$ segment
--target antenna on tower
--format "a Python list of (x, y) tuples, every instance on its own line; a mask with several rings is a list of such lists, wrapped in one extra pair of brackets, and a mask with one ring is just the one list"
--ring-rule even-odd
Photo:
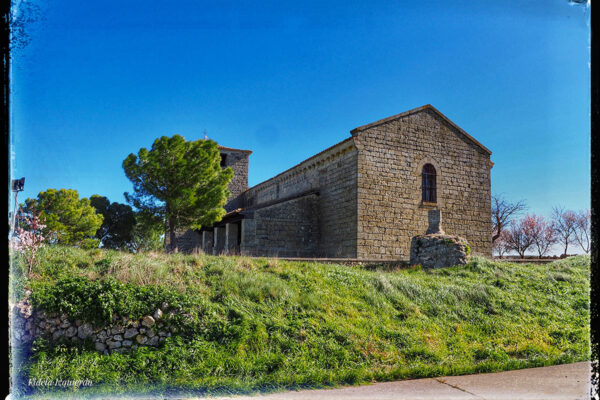
[(204, 136), (204, 140), (207, 140), (208, 138), (207, 133), (205, 128), (203, 131)]

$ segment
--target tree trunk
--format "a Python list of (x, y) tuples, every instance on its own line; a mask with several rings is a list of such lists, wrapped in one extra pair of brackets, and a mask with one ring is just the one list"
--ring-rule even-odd
[(492, 244), (499, 238), (500, 234), (501, 233), (497, 233), (493, 235), (492, 238)]
[(169, 226), (169, 245), (167, 251), (169, 253), (177, 253), (178, 251), (177, 237), (176, 232), (175, 225), (171, 220), (168, 222)]

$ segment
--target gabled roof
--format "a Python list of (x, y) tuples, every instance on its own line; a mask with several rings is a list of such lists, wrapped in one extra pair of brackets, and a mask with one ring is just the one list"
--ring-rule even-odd
[(358, 133), (362, 131), (385, 123), (396, 120), (409, 115), (423, 111), (428, 109), (433, 111), (449, 124), (470, 140), (472, 142), (478, 146), (483, 150), (489, 154), (493, 153), (487, 148), (458, 126), (433, 106), (429, 104), (406, 111), (402, 113), (389, 117), (358, 127), (350, 131), (353, 137)]

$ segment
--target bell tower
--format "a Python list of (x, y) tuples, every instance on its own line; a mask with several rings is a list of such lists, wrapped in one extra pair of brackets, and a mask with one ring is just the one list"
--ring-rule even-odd
[(228, 188), (231, 193), (228, 201), (234, 199), (243, 192), (248, 189), (248, 177), (249, 157), (252, 151), (231, 148), (219, 146), (219, 150), (221, 155), (221, 167), (224, 168), (230, 167), (233, 169), (234, 175), (228, 187)]

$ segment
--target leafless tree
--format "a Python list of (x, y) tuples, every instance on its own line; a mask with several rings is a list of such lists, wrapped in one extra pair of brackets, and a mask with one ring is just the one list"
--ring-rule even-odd
[(527, 216), (530, 220), (526, 223), (530, 230), (533, 241), (533, 245), (537, 250), (540, 259), (545, 255), (546, 255), (552, 245), (556, 243), (557, 239), (552, 223), (549, 223), (544, 217), (533, 214), (531, 217)]
[(526, 204), (524, 200), (520, 200), (516, 202), (512, 202), (507, 200), (500, 194), (492, 196), (491, 200), (492, 228), (492, 243), (494, 243), (500, 236), (503, 230), (508, 227), (512, 220), (527, 208)]
[(527, 216), (519, 221), (511, 221), (509, 228), (506, 231), (506, 238), (507, 248), (518, 253), (521, 258), (524, 258), (526, 252), (534, 243), (533, 237), (534, 237), (533, 227), (531, 217)]
[(575, 241), (587, 255), (590, 251), (591, 237), (591, 209), (586, 210), (581, 210), (577, 215), (577, 222), (574, 234)]
[(563, 256), (566, 256), (568, 251), (568, 246), (573, 243), (578, 224), (578, 217), (576, 213), (569, 210), (565, 210), (562, 206), (553, 207), (552, 218), (553, 229), (556, 233), (557, 238), (557, 242), (564, 246), (564, 251)]
[(510, 251), (507, 240), (508, 232), (505, 230), (503, 230), (498, 238), (493, 242), (492, 247), (493, 245), (493, 250), (497, 253), (500, 258), (502, 258), (504, 254), (508, 253)]

